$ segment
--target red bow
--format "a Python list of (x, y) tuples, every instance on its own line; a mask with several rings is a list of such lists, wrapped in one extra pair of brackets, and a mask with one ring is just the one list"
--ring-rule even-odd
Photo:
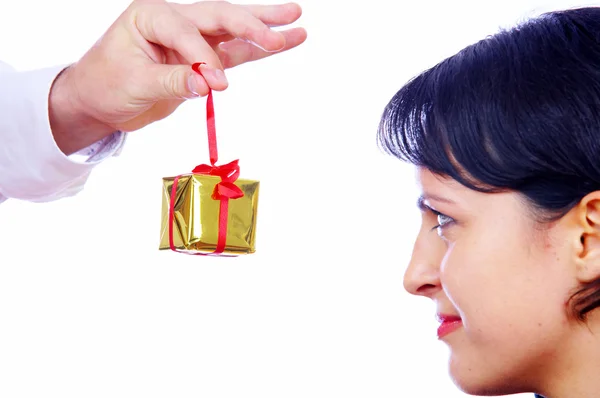
[(195, 167), (192, 172), (194, 174), (200, 174), (217, 176), (221, 177), (221, 181), (215, 187), (212, 195), (212, 199), (219, 200), (226, 198), (231, 199), (236, 199), (244, 196), (243, 191), (237, 186), (234, 183), (237, 179), (240, 173), (240, 168), (238, 164), (238, 160), (236, 160), (224, 165), (218, 166), (202, 164)]

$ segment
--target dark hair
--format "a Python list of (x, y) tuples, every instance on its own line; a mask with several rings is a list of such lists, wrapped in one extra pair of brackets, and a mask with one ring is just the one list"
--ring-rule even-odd
[[(383, 113), (378, 132), (379, 143), (385, 151), (403, 160), (456, 180), (469, 188), (482, 192), (515, 191), (522, 194), (544, 220), (555, 220), (565, 215), (589, 193), (600, 189), (600, 8), (582, 8), (544, 14), (508, 30), (503, 30), (468, 47), (409, 81), (391, 100)], [(591, 310), (600, 307), (600, 280), (586, 285), (572, 297), (574, 314), (582, 321)]]

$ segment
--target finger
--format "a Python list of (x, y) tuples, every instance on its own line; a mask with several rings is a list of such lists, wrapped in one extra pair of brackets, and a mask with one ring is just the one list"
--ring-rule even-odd
[(173, 50), (167, 50), (169, 51), (165, 51), (166, 58), (166, 62), (164, 63), (171, 65), (185, 65), (187, 64), (187, 60), (183, 58), (180, 54)]
[[(288, 3), (287, 4), (277, 5), (240, 5), (244, 10), (262, 22), (268, 27), (278, 27), (290, 24), (298, 20), (302, 14), (302, 9), (297, 3)], [(181, 7), (185, 7), (185, 5), (174, 4), (175, 8)]]
[[(169, 65), (184, 65), (188, 62), (179, 54), (175, 50), (170, 50), (166, 52), (166, 63)], [(204, 82), (203, 78), (217, 71), (204, 65), (200, 65), (201, 75), (200, 77), (196, 72), (191, 78), (200, 80), (198, 84), (201, 84), (200, 90), (204, 93)], [(212, 87), (210, 88), (220, 91), (224, 90), (228, 85), (219, 85), (221, 86)], [(201, 92), (197, 91), (195, 92), (199, 94)]]
[(205, 41), (210, 45), (213, 49), (221, 43), (229, 41), (236, 39), (235, 37), (230, 34), (223, 34), (221, 35), (214, 36), (210, 36), (208, 35), (204, 36)]
[[(190, 99), (207, 95), (209, 91), (209, 87), (203, 77), (207, 74), (207, 70), (204, 64), (201, 68), (202, 76), (192, 70), (191, 66), (187, 65), (170, 65), (154, 64), (148, 66), (139, 72), (141, 75), (141, 84), (133, 89), (133, 96), (143, 101), (173, 100)], [(221, 86), (214, 90), (223, 91), (227, 86)]]
[[(255, 17), (259, 19), (269, 27), (276, 27), (286, 25), (294, 22), (302, 15), (302, 10), (299, 5), (292, 3), (274, 6), (252, 5), (242, 6), (245, 10), (249, 12)], [(230, 34), (227, 33), (214, 36), (207, 35), (203, 37), (213, 48), (221, 43), (235, 39), (235, 37)], [(178, 4), (173, 4), (176, 10), (182, 11), (182, 5)]]
[(241, 6), (268, 26), (273, 27), (281, 26), (290, 24), (296, 21), (302, 16), (302, 8), (296, 3), (286, 3), (288, 4), (274, 5), (249, 5)]
[[(277, 53), (264, 51), (249, 43), (239, 40), (232, 40), (232, 41), (221, 43), (217, 49), (217, 53), (221, 59), (224, 68), (231, 68), (249, 62), (268, 57)], [(277, 52), (278, 53), (291, 49), (301, 44), (305, 41), (307, 36), (306, 31), (302, 28), (296, 28), (281, 32), (286, 40), (286, 44), (284, 48)]]
[(205, 35), (216, 36), (228, 34), (240, 39), (246, 40), (255, 44), (259, 47), (267, 51), (277, 51), (282, 49), (285, 45), (285, 39), (281, 33), (272, 30), (263, 22), (254, 16), (242, 6), (232, 4), (225, 1), (204, 1), (202, 2), (185, 5), (173, 5), (174, 9), (194, 24), (201, 34)]
[(181, 55), (190, 65), (196, 62), (204, 62), (208, 65), (204, 68), (207, 72), (204, 76), (209, 86), (216, 90), (223, 90), (228, 84), (219, 58), (212, 48), (204, 39), (194, 24), (182, 16), (167, 4), (160, 2), (145, 2), (139, 4), (132, 12), (132, 16), (135, 26), (144, 39), (150, 42), (175, 51)]

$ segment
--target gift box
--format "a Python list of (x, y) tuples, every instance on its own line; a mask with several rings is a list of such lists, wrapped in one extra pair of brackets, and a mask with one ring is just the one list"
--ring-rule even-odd
[[(161, 236), (159, 249), (175, 249), (179, 251), (188, 251), (200, 253), (220, 253), (236, 255), (255, 253), (256, 228), (259, 186), (259, 181), (243, 179), (237, 179), (233, 185), (240, 190), (230, 189), (234, 194), (240, 192), (244, 195), (234, 199), (230, 198), (224, 199), (219, 197), (218, 192), (226, 190), (227, 186), (223, 187), (220, 176), (193, 174), (179, 176), (175, 191), (173, 187), (176, 177), (164, 177), (163, 182)], [(222, 216), (223, 206), (223, 200), (227, 200), (227, 214)], [(224, 235), (224, 242), (219, 246), (219, 234)], [(220, 225), (222, 217), (226, 217), (226, 225)], [(173, 206), (171, 211), (171, 202)]]
[[(163, 178), (161, 229), (159, 250), (168, 249), (189, 254), (236, 256), (240, 254), (255, 253), (256, 222), (258, 203), (259, 182), (254, 180), (239, 179), (240, 170), (238, 159), (223, 165), (217, 165), (218, 157), (212, 90), (209, 89), (206, 108), (207, 127), (210, 164), (202, 164), (195, 167), (191, 172), (172, 177)], [(191, 66), (194, 71), (200, 74), (200, 62)]]

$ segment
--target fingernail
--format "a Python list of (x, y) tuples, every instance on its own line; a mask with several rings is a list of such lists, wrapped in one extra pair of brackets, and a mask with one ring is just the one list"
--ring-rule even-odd
[(259, 48), (260, 49), (266, 52), (270, 52), (264, 48), (257, 43), (249, 39), (245, 39), (244, 41)]
[(209, 67), (205, 65), (203, 65), (199, 68), (201, 68), (202, 75), (206, 77), (211, 77), (212, 75), (212, 79), (219, 81), (221, 84), (228, 85), (228, 81), (226, 77), (224, 72), (222, 70)]
[(224, 84), (228, 85), (228, 81), (223, 71), (219, 69), (215, 69), (214, 71), (215, 77), (219, 80)]
[(263, 51), (270, 53), (274, 53), (279, 51), (284, 48), (283, 47), (279, 49), (275, 50), (268, 50), (263, 47), (257, 43), (249, 39), (244, 39), (244, 41), (254, 46), (255, 46)]
[(196, 98), (200, 96), (199, 91), (200, 91), (196, 76), (192, 75), (191, 74), (188, 78), (188, 88), (192, 95), (191, 95), (190, 99), (192, 98)]

